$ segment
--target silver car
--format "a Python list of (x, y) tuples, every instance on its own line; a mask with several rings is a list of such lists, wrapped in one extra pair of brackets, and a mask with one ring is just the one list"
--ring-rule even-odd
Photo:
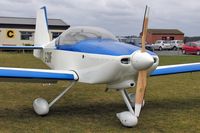
[(182, 49), (182, 47), (184, 44), (185, 43), (181, 40), (173, 40), (170, 42), (173, 47), (173, 51), (174, 50)]
[(166, 49), (172, 49), (173, 47), (169, 41), (163, 40), (157, 40), (154, 45), (153, 43), (152, 45), (155, 51), (156, 50), (161, 50), (159, 51)]

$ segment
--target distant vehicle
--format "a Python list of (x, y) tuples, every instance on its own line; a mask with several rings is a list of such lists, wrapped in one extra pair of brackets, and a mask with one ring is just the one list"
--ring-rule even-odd
[(141, 38), (138, 37), (136, 38), (125, 39), (127, 40), (123, 42), (130, 44), (137, 46), (141, 46)]
[(157, 40), (154, 45), (153, 43), (152, 46), (154, 49), (155, 50), (161, 50), (159, 51), (166, 49), (172, 49), (173, 47), (170, 43), (169, 41), (163, 40)]
[(170, 41), (170, 42), (172, 46), (172, 49), (175, 50), (182, 49), (182, 47), (184, 44), (183, 40), (174, 40)]
[[(149, 44), (145, 45), (145, 48), (148, 50), (153, 52), (154, 50), (153, 46), (151, 45), (147, 45)], [(136, 45), (134, 46), (142, 47), (141, 44), (140, 45)]]
[[(126, 43), (131, 44), (136, 46), (141, 47), (141, 38), (132, 38), (134, 39), (130, 39), (124, 43)], [(154, 51), (154, 49), (152, 45), (147, 44), (146, 43), (145, 48), (150, 51)]]
[[(154, 50), (153, 46), (149, 44), (145, 44), (145, 48), (148, 50), (153, 52)], [(138, 39), (137, 44), (136, 42), (132, 44), (139, 47), (143, 47), (141, 45), (141, 39)]]
[(134, 38), (132, 42), (132, 44), (137, 46), (141, 46), (141, 38)]
[(190, 42), (186, 43), (185, 45), (183, 45), (182, 49), (182, 53), (185, 54), (193, 54), (200, 55), (200, 42)]
[(154, 47), (152, 45), (148, 44), (144, 46), (146, 47), (145, 48), (148, 50), (153, 52), (154, 51)]

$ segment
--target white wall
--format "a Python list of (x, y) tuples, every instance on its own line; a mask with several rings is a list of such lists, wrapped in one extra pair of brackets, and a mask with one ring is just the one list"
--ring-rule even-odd
[[(21, 46), (25, 44), (29, 44), (33, 45), (34, 43), (34, 37), (30, 40), (21, 40), (21, 31), (29, 31), (34, 32), (34, 29), (22, 29), (6, 28), (0, 28), (0, 45), (14, 45)], [(49, 31), (50, 35), (51, 40), (52, 38), (52, 32), (62, 32), (66, 30), (51, 30)], [(7, 35), (8, 33), (8, 31), (13, 31), (8, 35)], [(11, 37), (8, 37), (9, 36)]]

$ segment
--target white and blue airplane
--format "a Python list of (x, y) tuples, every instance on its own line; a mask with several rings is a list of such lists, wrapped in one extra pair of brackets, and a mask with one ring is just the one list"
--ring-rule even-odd
[[(47, 15), (45, 7), (42, 7), (37, 13), (34, 46), (0, 46), (0, 49), (34, 49), (33, 53), (35, 57), (40, 59), (52, 69), (36, 69), (18, 68), (0, 67), (0, 78), (8, 81), (13, 81), (10, 79), (15, 79), (23, 81), (32, 80), (35, 82), (38, 80), (45, 82), (51, 80), (66, 80), (70, 81), (70, 85), (59, 95), (51, 102), (49, 104), (44, 98), (38, 98), (34, 100), (33, 105), (34, 111), (39, 115), (47, 115), (51, 106), (66, 93), (77, 82), (92, 84), (106, 84), (108, 89), (112, 89), (119, 90), (121, 93), (125, 103), (128, 107), (128, 111), (117, 113), (117, 117), (124, 126), (131, 127), (135, 126), (138, 122), (138, 118), (140, 114), (141, 109), (144, 105), (144, 98), (147, 81), (147, 77), (190, 72), (200, 71), (200, 63), (195, 63), (175, 65), (159, 66), (159, 58), (155, 53), (145, 50), (145, 43), (147, 31), (149, 8), (146, 8), (143, 27), (142, 48), (127, 44), (118, 41), (113, 34), (104, 29), (95, 27), (71, 27), (51, 42), (48, 31)], [(135, 95), (127, 93), (126, 89), (136, 87), (136, 91)]]

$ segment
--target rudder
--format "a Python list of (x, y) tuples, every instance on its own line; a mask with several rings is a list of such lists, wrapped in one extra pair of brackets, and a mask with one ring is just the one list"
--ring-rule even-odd
[[(35, 35), (34, 42), (34, 46), (39, 46), (44, 47), (50, 42), (50, 38), (48, 28), (48, 24), (47, 13), (45, 5), (44, 7), (40, 8), (37, 12), (36, 22)], [(42, 51), (44, 50), (34, 50), (34, 53), (33, 53), (35, 57), (40, 58), (42, 57)]]

